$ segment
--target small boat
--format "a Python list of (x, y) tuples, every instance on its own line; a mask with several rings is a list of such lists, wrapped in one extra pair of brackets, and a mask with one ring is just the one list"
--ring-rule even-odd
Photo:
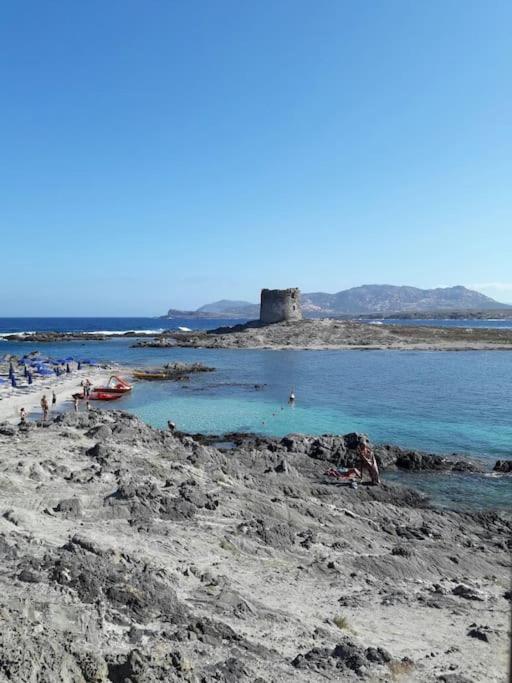
[(118, 376), (112, 375), (109, 380), (105, 386), (93, 387), (92, 392), (100, 392), (106, 394), (118, 394), (120, 395), (128, 392), (132, 390), (132, 385)]
[(132, 374), (135, 378), (139, 379), (150, 380), (162, 380), (169, 379), (169, 373), (164, 371), (148, 371), (134, 370)]
[(73, 398), (89, 400), (107, 401), (120, 399), (124, 395), (121, 393), (117, 393), (107, 392), (95, 389), (93, 389), (88, 396), (85, 396), (83, 392), (81, 393), (76, 393), (72, 395)]
[(190, 332), (192, 331), (191, 328), (190, 328), (183, 326), (178, 326), (178, 330), (182, 332)]

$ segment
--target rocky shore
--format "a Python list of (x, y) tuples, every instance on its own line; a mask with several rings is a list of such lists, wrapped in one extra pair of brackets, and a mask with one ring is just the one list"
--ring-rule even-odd
[(374, 324), (365, 322), (333, 319), (305, 319), (300, 321), (291, 321), (267, 325), (263, 325), (256, 321), (207, 331), (166, 331), (157, 335), (132, 331), (107, 335), (99, 333), (73, 333), (49, 332), (14, 334), (4, 337), (9, 341), (45, 343), (76, 341), (105, 341), (116, 338), (134, 338), (134, 347), (165, 348), (179, 347), (192, 348), (237, 349), (304, 349), (319, 350), (323, 349), (394, 350), (442, 350), (451, 351), (478, 350), (512, 350), (512, 329), (460, 328)]
[(209, 331), (171, 333), (167, 332), (155, 337), (138, 341), (133, 346), (157, 348), (179, 347), (225, 349), (306, 349), (319, 350), (323, 349), (396, 350), (445, 350), (449, 351), (478, 350), (512, 350), (512, 330), (501, 329), (445, 328), (415, 326), (379, 325), (358, 322), (324, 319), (320, 320), (305, 320), (264, 325), (253, 323)]
[[(329, 680), (499, 682), (506, 680), (510, 599), (510, 523), (497, 513), (460, 513), (435, 509), (417, 492), (396, 486), (350, 488), (330, 481), (322, 474), (333, 454), (349, 463), (353, 457), (354, 435), (323, 441), (309, 437), (257, 441), (244, 438), (228, 452), (186, 436), (152, 429), (126, 412), (93, 412), (60, 415), (45, 428), (0, 428), (0, 530), (1, 586), (0, 679), (13, 681), (149, 683), (157, 681), (220, 682), (322, 681)], [(378, 457), (397, 461), (408, 455), (383, 448)]]

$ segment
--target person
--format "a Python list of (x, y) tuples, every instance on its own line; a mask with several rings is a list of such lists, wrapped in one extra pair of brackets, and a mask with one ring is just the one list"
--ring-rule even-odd
[(294, 404), (294, 403), (296, 399), (294, 391), (294, 389), (293, 387), (290, 393), (289, 398), (288, 400), (289, 404)]
[(74, 411), (77, 412), (78, 412), (79, 402), (79, 400), (77, 396), (75, 396), (73, 397)]
[(71, 371), (69, 363), (66, 363), (66, 372), (67, 374), (71, 373)]
[(46, 421), (48, 417), (49, 405), (48, 400), (46, 396), (46, 394), (44, 394), (41, 400), (41, 406), (43, 414), (43, 421)]
[(81, 361), (78, 361), (77, 364), (77, 370), (81, 370)]
[(26, 423), (26, 412), (24, 407), (23, 406), (20, 410), (20, 425), (25, 425)]
[(91, 405), (88, 399), (86, 402), (86, 407), (87, 411), (90, 411), (91, 409)]
[(55, 391), (52, 391), (52, 407), (56, 405), (57, 399)]
[(368, 473), (373, 485), (380, 485), (380, 476), (377, 462), (374, 453), (367, 443), (361, 441), (357, 448), (357, 453), (359, 457), (360, 465), (360, 478), (362, 482), (365, 469)]
[(174, 422), (170, 420), (168, 420), (167, 424), (170, 432), (173, 433), (175, 432), (176, 426)]

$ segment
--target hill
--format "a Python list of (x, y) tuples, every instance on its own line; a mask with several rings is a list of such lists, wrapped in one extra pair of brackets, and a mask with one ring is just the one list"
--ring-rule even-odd
[[(312, 318), (360, 315), (377, 315), (384, 316), (394, 314), (423, 314), (429, 312), (448, 312), (512, 310), (512, 306), (500, 303), (480, 293), (462, 286), (430, 289), (422, 289), (409, 286), (377, 285), (373, 284), (355, 287), (332, 294), (323, 292), (305, 293), (301, 295), (302, 308), (305, 317)], [(170, 318), (183, 317), (255, 319), (259, 317), (259, 305), (244, 301), (230, 300), (221, 300), (203, 306), (194, 311), (185, 311), (170, 309), (165, 317)]]

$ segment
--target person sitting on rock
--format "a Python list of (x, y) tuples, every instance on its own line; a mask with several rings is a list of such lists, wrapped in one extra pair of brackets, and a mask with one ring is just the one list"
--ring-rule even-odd
[(357, 448), (357, 453), (359, 457), (360, 467), (360, 476), (362, 481), (365, 469), (367, 471), (370, 477), (372, 485), (380, 485), (380, 476), (377, 462), (374, 453), (367, 443), (361, 442)]

